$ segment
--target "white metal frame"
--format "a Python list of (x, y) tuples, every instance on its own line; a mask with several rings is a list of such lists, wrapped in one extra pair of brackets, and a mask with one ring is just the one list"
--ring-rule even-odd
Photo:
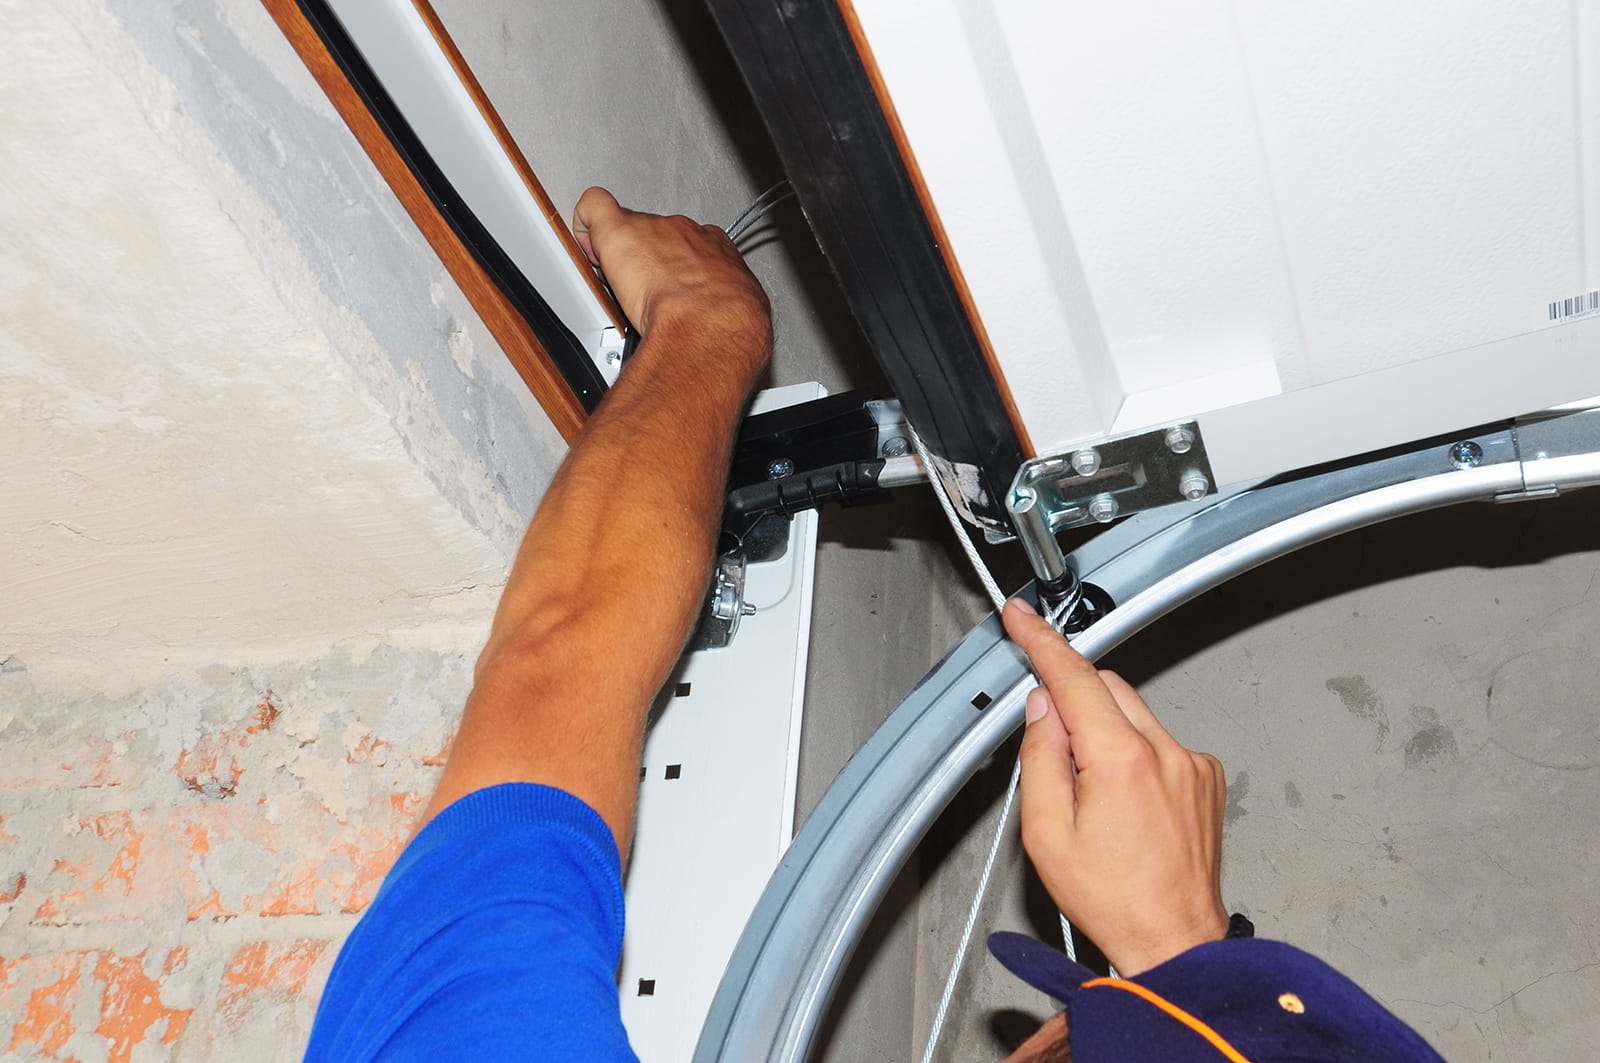
[(607, 386), (614, 384), (621, 367), (624, 339), (562, 243), (555, 221), (547, 219), (486, 118), (412, 0), (328, 0), (332, 10), (447, 180), (590, 356)]

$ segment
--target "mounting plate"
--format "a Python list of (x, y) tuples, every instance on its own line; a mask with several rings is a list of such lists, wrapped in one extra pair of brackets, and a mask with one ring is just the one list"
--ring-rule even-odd
[(1012, 485), (1011, 497), (1021, 503), (1019, 492), (1031, 493), (1035, 505), (1047, 513), (1050, 532), (1094, 523), (1109, 523), (1118, 517), (1180, 501), (1193, 501), (1215, 492), (1214, 478), (1197, 422), (1191, 420), (1087, 444), (1024, 463)]
[(1215, 492), (1214, 479), (1198, 424), (1192, 420), (1079, 445), (1066, 451), (1034, 459), (1021, 466), (1006, 497), (1006, 510), (1042, 587), (1070, 587), (1074, 579), (1054, 533), (1062, 529), (1094, 523), (1109, 523), (1118, 517), (1182, 501), (1195, 501)]

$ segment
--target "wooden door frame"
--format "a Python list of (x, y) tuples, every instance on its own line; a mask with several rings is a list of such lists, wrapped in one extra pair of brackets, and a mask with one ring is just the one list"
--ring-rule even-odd
[[(327, 0), (262, 0), (263, 4), (407, 212), (563, 437), (572, 440), (607, 389), (590, 355), (452, 187), (341, 24)], [(599, 282), (554, 207), (427, 0), (412, 1), (572, 260), (619, 331), (626, 324), (613, 299)]]

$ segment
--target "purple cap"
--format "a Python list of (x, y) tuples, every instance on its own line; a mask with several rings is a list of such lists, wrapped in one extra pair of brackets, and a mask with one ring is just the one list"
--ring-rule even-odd
[(1311, 1063), (1442, 1063), (1441, 1057), (1419, 1036), (1347, 978), (1314, 957), (1284, 943), (1257, 939), (1228, 939), (1200, 945), (1129, 980), (1102, 978), (1044, 943), (1021, 933), (997, 932), (987, 940), (992, 954), (1013, 974), (1065, 1004), (1073, 1063)]

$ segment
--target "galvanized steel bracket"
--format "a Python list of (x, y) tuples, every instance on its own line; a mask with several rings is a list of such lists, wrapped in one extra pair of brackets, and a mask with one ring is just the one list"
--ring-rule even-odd
[(1038, 577), (1049, 582), (1063, 578), (1067, 563), (1054, 537), (1059, 530), (1097, 523), (1106, 524), (1122, 516), (1178, 502), (1195, 501), (1215, 492), (1214, 478), (1198, 424), (1193, 420), (1106, 439), (1030, 460), (1021, 466), (1008, 493), (1006, 508)]

